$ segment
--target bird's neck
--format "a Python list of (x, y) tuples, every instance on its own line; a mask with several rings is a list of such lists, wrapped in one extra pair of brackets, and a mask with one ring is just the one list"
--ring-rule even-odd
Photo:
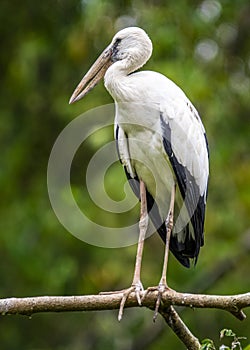
[(114, 99), (117, 101), (133, 101), (134, 92), (134, 88), (130, 74), (136, 71), (144, 65), (147, 61), (150, 56), (151, 52), (144, 51), (143, 54), (139, 51), (135, 51), (133, 55), (129, 55), (127, 58), (116, 62), (110, 66), (106, 72), (104, 79), (104, 83), (106, 88)]
[(133, 93), (131, 83), (132, 83), (129, 75), (133, 72), (138, 69), (138, 66), (132, 66), (130, 63), (129, 68), (124, 61), (117, 61), (111, 66), (110, 66), (105, 75), (104, 79), (104, 83), (106, 88), (116, 102), (122, 101), (125, 102), (133, 100)]
[(113, 98), (116, 101), (121, 99), (123, 95), (123, 91), (125, 82), (128, 75), (128, 72), (124, 69), (124, 65), (119, 62), (114, 63), (112, 66), (111, 65), (108, 69), (104, 77), (104, 84), (106, 88)]

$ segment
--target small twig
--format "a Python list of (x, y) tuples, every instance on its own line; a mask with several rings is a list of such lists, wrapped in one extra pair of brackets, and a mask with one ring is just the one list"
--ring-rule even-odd
[(182, 320), (176, 311), (171, 305), (170, 307), (166, 308), (161, 308), (160, 307), (159, 312), (163, 317), (166, 322), (169, 326), (183, 343), (187, 346), (188, 350), (199, 350), (201, 346), (200, 342), (199, 341), (191, 332)]

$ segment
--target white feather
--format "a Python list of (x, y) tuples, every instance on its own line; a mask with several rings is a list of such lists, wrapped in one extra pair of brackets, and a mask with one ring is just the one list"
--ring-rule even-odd
[[(119, 49), (120, 59), (108, 68), (104, 78), (105, 86), (116, 102), (116, 114), (115, 123), (120, 126), (118, 146), (122, 162), (133, 178), (136, 171), (139, 178), (143, 179), (149, 192), (154, 196), (160, 208), (161, 213), (165, 218), (169, 207), (171, 187), (175, 178), (174, 173), (163, 145), (162, 127), (160, 118), (162, 117), (171, 129), (171, 144), (173, 152), (178, 162), (190, 172), (198, 187), (200, 195), (206, 197), (206, 192), (209, 173), (208, 154), (203, 125), (197, 111), (181, 89), (171, 80), (159, 73), (150, 71), (132, 72), (142, 66), (150, 57), (152, 50), (152, 44), (145, 32), (134, 28), (127, 28), (116, 34), (111, 44), (118, 38), (126, 38), (120, 44)], [(187, 212), (181, 217), (186, 220)], [(153, 177), (148, 168), (153, 169)], [(158, 186), (155, 190), (154, 180)], [(124, 137), (129, 139), (124, 141)], [(180, 240), (185, 239), (180, 236)]]

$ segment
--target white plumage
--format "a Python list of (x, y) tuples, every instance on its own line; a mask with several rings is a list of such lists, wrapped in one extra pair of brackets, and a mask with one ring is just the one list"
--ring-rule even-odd
[(170, 248), (178, 260), (185, 266), (189, 266), (189, 259), (197, 259), (200, 247), (203, 243), (203, 233), (209, 171), (208, 150), (206, 137), (204, 128), (197, 111), (181, 89), (174, 83), (160, 73), (149, 71), (143, 71), (135, 72), (146, 63), (152, 52), (152, 43), (148, 36), (141, 28), (131, 27), (122, 30), (115, 35), (111, 43), (104, 51), (79, 84), (71, 98), (70, 103), (80, 99), (104, 76), (105, 86), (115, 101), (116, 108), (115, 125), (115, 132), (119, 157), (125, 169), (128, 179), (132, 180), (131, 185), (136, 195), (140, 198), (139, 181), (144, 181), (147, 192), (147, 198), (149, 215), (163, 240), (166, 234), (166, 220), (170, 204), (171, 191), (173, 184), (177, 184), (175, 211), (175, 224), (170, 242)]

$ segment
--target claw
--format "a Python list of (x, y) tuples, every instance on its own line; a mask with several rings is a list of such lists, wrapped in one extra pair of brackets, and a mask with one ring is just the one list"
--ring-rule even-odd
[(162, 293), (164, 293), (158, 289), (158, 294), (155, 306), (155, 309), (153, 318), (153, 322), (157, 322), (156, 321), (158, 314), (159, 309), (162, 297)]
[(157, 318), (158, 313), (162, 298), (162, 296), (166, 290), (172, 291), (170, 290), (172, 289), (168, 287), (167, 284), (160, 282), (158, 286), (152, 287), (148, 287), (146, 291), (145, 291), (141, 300), (143, 301), (147, 295), (148, 293), (157, 291), (158, 293), (156, 302), (155, 307), (153, 319), (153, 322), (155, 322)]
[(123, 316), (123, 312), (126, 301), (129, 295), (133, 292), (135, 292), (135, 293), (139, 306), (141, 306), (143, 297), (141, 299), (141, 294), (142, 292), (144, 297), (144, 289), (141, 282), (139, 281), (138, 283), (134, 284), (129, 288), (123, 292), (123, 295), (121, 300), (120, 305), (118, 316), (118, 321), (122, 321), (121, 320)]
[(120, 322), (123, 316), (123, 312), (125, 303), (129, 295), (133, 290), (135, 288), (131, 287), (127, 289), (123, 294), (120, 305), (118, 316), (118, 321)]
[(165, 283), (160, 283), (157, 288), (158, 292), (157, 300), (156, 302), (154, 314), (153, 318), (153, 322), (155, 322), (156, 321), (159, 309), (162, 298), (163, 293), (168, 289), (169, 289)]
[(143, 293), (144, 295), (144, 289), (142, 284), (140, 281), (134, 285), (132, 285), (132, 289), (133, 287), (136, 295), (136, 297), (139, 305), (140, 307), (142, 303), (142, 299), (140, 294)]

